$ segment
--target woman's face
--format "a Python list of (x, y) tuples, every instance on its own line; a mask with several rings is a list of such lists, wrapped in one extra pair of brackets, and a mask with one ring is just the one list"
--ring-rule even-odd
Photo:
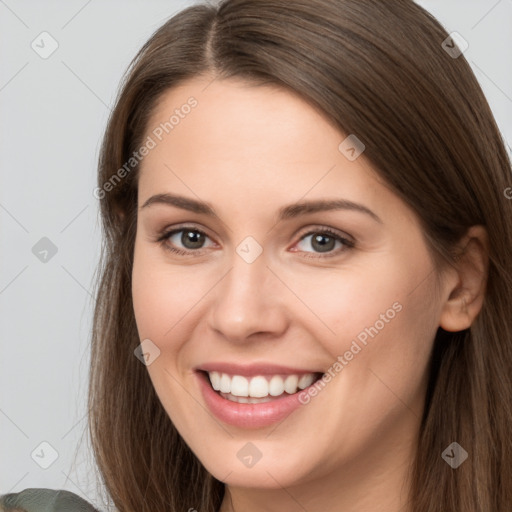
[[(213, 476), (233, 486), (265, 488), (288, 487), (326, 478), (329, 474), (343, 475), (346, 482), (374, 471), (389, 471), (409, 462), (423, 409), (427, 378), (427, 365), (442, 308), (434, 287), (436, 275), (416, 215), (378, 179), (359, 145), (333, 127), (317, 110), (290, 92), (272, 86), (253, 86), (234, 80), (214, 81), (195, 79), (167, 92), (153, 113), (144, 139), (148, 149), (142, 161), (138, 195), (138, 215), (133, 272), (133, 301), (139, 336), (149, 356), (147, 370), (160, 401), (185, 441)], [(310, 385), (312, 377), (325, 373), (324, 379)], [(219, 392), (210, 387), (209, 373)]]

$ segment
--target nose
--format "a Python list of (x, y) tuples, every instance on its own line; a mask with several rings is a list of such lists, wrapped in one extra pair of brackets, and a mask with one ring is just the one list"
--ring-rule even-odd
[(228, 340), (235, 342), (242, 342), (259, 338), (273, 338), (281, 336), (285, 331), (288, 325), (287, 312), (285, 305), (287, 291), (285, 286), (267, 266), (267, 261), (262, 253), (251, 263), (245, 261), (236, 251), (233, 255), (231, 268), (212, 291), (213, 295), (209, 313), (209, 326)]

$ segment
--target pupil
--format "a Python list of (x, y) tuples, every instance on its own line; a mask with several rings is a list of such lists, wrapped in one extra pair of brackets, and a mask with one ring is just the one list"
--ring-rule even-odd
[[(193, 231), (188, 231), (183, 234), (182, 238), (182, 242), (186, 247), (193, 248), (199, 248), (201, 245), (203, 241), (203, 235), (200, 233)], [(190, 242), (191, 246), (187, 244), (189, 244)]]
[[(327, 235), (319, 234), (320, 235), (316, 235), (313, 239), (313, 247), (317, 242), (319, 245), (318, 247), (320, 252), (326, 252), (332, 249), (333, 249), (333, 244), (335, 241), (333, 238)], [(329, 238), (330, 242), (331, 243), (327, 242), (327, 243), (321, 241)]]

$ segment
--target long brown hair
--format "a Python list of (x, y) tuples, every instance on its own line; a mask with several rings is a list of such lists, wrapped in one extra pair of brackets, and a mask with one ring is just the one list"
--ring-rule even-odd
[[(209, 474), (178, 434), (155, 393), (145, 366), (133, 355), (140, 342), (136, 327), (131, 294), (131, 276), (137, 218), (137, 167), (118, 173), (143, 142), (148, 119), (162, 94), (186, 80), (203, 75), (241, 78), (255, 84), (277, 84), (299, 94), (326, 115), (344, 134), (356, 134), (366, 145), (365, 154), (385, 183), (414, 210), (421, 221), (430, 250), (445, 263), (455, 263), (453, 248), (470, 226), (481, 224), (488, 229), (490, 249), (488, 282), (483, 307), (470, 329), (455, 333), (438, 330), (432, 354), (428, 389), (411, 483), (411, 511), (508, 512), (512, 509), (512, 215), (512, 202), (504, 192), (512, 183), (511, 163), (487, 101), (465, 57), (450, 55), (441, 44), (449, 35), (429, 13), (410, 0), (225, 0), (215, 5), (197, 4), (179, 12), (158, 29), (139, 51), (128, 69), (107, 127), (99, 159), (98, 187), (103, 231), (103, 245), (97, 283), (89, 387), (89, 427), (93, 450), (104, 486), (120, 512), (173, 511), (190, 509), (217, 512), (224, 494), (224, 484)], [(456, 440), (470, 455), (455, 471), (440, 457), (444, 449)]]

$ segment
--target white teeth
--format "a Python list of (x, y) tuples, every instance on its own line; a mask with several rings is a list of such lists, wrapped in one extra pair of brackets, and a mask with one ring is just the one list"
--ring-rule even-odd
[(219, 391), (220, 389), (220, 382), (221, 378), (219, 373), (215, 371), (213, 371), (209, 373), (209, 375), (212, 386), (214, 390)]
[(284, 382), (284, 389), (287, 393), (291, 394), (296, 392), (298, 384), (299, 378), (297, 375), (289, 375)]
[(231, 394), (226, 394), (222, 393), (221, 396), (226, 399), (234, 402), (241, 403), (258, 404), (267, 402), (272, 401), (272, 399), (268, 397), (262, 398), (242, 397), (238, 397)]
[[(241, 397), (249, 397), (249, 381), (244, 376), (235, 375), (231, 380), (231, 384), (230, 391), (233, 395)], [(252, 397), (256, 395), (251, 394)]]
[(220, 383), (220, 391), (225, 393), (229, 393), (231, 389), (231, 381), (230, 377), (226, 374), (221, 374)]
[(298, 386), (300, 389), (304, 389), (309, 386), (314, 382), (315, 376), (312, 374), (308, 374), (301, 376), (298, 382)]
[(249, 386), (249, 395), (252, 397), (257, 397), (261, 398), (267, 396), (269, 393), (269, 386), (268, 382), (266, 378), (262, 376), (256, 376), (251, 379)]
[(285, 376), (278, 375), (268, 376), (256, 376), (249, 378), (244, 376), (236, 375), (232, 376), (227, 374), (215, 371), (208, 372), (213, 389), (224, 394), (230, 394), (233, 398), (240, 397), (235, 400), (241, 403), (260, 403), (261, 399), (255, 402), (251, 401), (251, 398), (262, 398), (270, 396), (275, 397), (283, 395), (284, 393), (293, 394), (311, 385), (316, 380), (316, 374), (312, 373), (300, 375), (293, 374)]
[(269, 394), (272, 396), (278, 396), (283, 394), (285, 390), (285, 385), (282, 378), (279, 376), (273, 376), (270, 381), (268, 386), (269, 388)]

